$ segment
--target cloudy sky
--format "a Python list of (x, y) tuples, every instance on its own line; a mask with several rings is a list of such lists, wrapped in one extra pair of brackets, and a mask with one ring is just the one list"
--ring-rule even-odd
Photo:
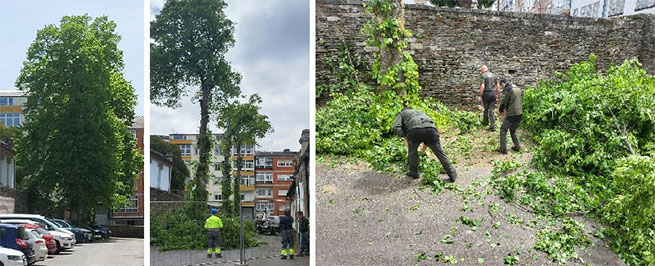
[(144, 115), (144, 100), (143, 96), (144, 82), (144, 5), (142, 1), (126, 0), (61, 0), (55, 1), (33, 0), (0, 0), (0, 90), (17, 90), (15, 83), (20, 71), (28, 49), (36, 37), (37, 30), (43, 29), (46, 25), (53, 24), (59, 25), (60, 18), (69, 15), (82, 15), (87, 14), (93, 17), (106, 15), (117, 24), (116, 32), (123, 37), (118, 47), (124, 52), (125, 67), (124, 71), (126, 79), (130, 81), (139, 96), (138, 105), (135, 111), (137, 115)]
[[(235, 45), (226, 56), (233, 68), (242, 74), (241, 90), (243, 94), (259, 93), (263, 100), (261, 113), (268, 116), (275, 132), (258, 142), (262, 151), (274, 151), (286, 149), (299, 150), (299, 140), (302, 130), (309, 127), (309, 0), (272, 1), (268, 0), (227, 0), (228, 6), (224, 12), (235, 24)], [(180, 108), (173, 109), (151, 105), (151, 134), (198, 133), (200, 114), (199, 105), (192, 104), (190, 98), (185, 97)], [(164, 0), (151, 0), (151, 20), (159, 13), (165, 2)], [(210, 122), (212, 131), (220, 133), (214, 122)]]

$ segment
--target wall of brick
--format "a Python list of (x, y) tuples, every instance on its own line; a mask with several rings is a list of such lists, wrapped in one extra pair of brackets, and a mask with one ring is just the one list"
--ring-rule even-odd
[[(655, 73), (655, 15), (638, 15), (615, 19), (598, 19), (526, 13), (500, 12), (471, 9), (458, 9), (440, 8), (417, 5), (407, 5), (405, 12), (406, 28), (412, 31), (414, 37), (408, 39), (410, 51), (419, 67), (422, 96), (432, 96), (441, 101), (453, 103), (474, 103), (481, 83), (479, 70), (480, 64), (487, 64), (492, 72), (501, 77), (510, 77), (520, 86), (533, 85), (542, 79), (551, 77), (555, 71), (564, 72), (574, 63), (586, 60), (591, 53), (597, 54), (600, 68), (605, 68), (610, 64), (619, 64), (626, 60), (636, 56), (651, 73)], [(364, 11), (360, 0), (317, 0), (316, 13), (316, 66), (317, 84), (325, 84), (331, 80), (330, 70), (323, 58), (337, 55), (341, 44), (345, 43), (351, 46), (354, 54), (371, 63), (377, 47), (367, 47), (365, 43), (366, 38), (360, 31), (369, 17)]]

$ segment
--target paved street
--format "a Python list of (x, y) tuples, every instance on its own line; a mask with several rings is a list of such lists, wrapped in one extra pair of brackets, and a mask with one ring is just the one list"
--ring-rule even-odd
[[(170, 266), (193, 265), (232, 265), (239, 260), (239, 250), (223, 250), (223, 258), (207, 258), (204, 250), (180, 250), (164, 252), (158, 252), (155, 248), (151, 248), (150, 255), (150, 266)], [(246, 250), (247, 265), (252, 266), (282, 266), (293, 265), (291, 266), (309, 265), (309, 256), (301, 257), (297, 257), (293, 260), (280, 260), (280, 236), (259, 235), (259, 240), (267, 243), (258, 247), (250, 248)]]
[(93, 243), (87, 243), (76, 245), (73, 252), (63, 252), (58, 255), (50, 256), (45, 260), (34, 265), (41, 266), (69, 266), (74, 265), (97, 266), (113, 266), (117, 265), (134, 266), (139, 266), (144, 265), (144, 239), (116, 238), (109, 238), (111, 239)]

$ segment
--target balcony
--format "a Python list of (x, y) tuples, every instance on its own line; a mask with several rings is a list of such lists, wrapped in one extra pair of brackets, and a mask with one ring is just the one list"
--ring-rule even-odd
[(255, 202), (253, 201), (242, 201), (241, 204), (242, 207), (255, 207)]
[(254, 184), (250, 184), (246, 185), (242, 184), (240, 186), (240, 190), (243, 191), (253, 191), (255, 190), (255, 186)]

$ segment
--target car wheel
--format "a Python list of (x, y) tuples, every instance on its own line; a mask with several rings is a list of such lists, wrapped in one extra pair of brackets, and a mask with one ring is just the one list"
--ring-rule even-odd
[(56, 255), (60, 253), (62, 249), (59, 241), (56, 241), (56, 249), (54, 253)]

